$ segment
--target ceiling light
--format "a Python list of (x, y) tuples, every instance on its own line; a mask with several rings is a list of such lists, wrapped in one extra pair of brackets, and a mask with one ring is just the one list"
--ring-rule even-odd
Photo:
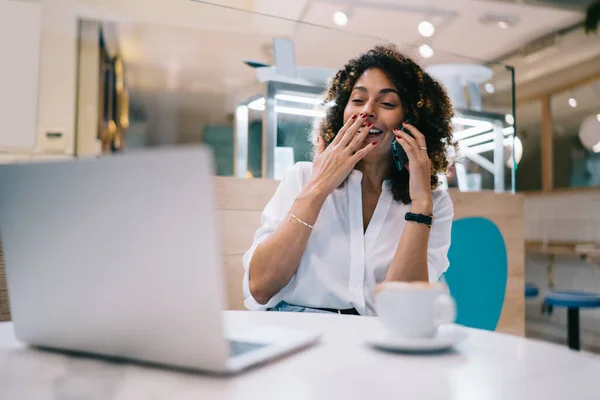
[(430, 22), (426, 21), (423, 21), (419, 23), (418, 28), (418, 32), (424, 37), (430, 37), (434, 34), (435, 30), (435, 27)]
[(419, 51), (420, 55), (424, 58), (431, 58), (434, 54), (434, 52), (432, 48), (428, 45), (424, 44), (419, 47)]
[(600, 113), (596, 115), (596, 118), (599, 123), (600, 121)]
[(338, 11), (336, 11), (333, 15), (333, 21), (336, 25), (340, 26), (344, 26), (346, 25), (348, 21), (348, 17), (347, 16), (344, 12)]
[(319, 105), (323, 103), (323, 100), (318, 98), (300, 96), (284, 94), (276, 94), (275, 97), (277, 100), (307, 104)]
[[(486, 132), (492, 130), (493, 126), (490, 122), (458, 117), (456, 117), (451, 120), (454, 124), (463, 126), (463, 130), (456, 130), (453, 135), (454, 139), (459, 140), (459, 141), (466, 138)], [(471, 126), (468, 128), (464, 129), (465, 126)]]
[(260, 98), (253, 101), (248, 104), (248, 108), (253, 110), (260, 111), (264, 111), (265, 107), (265, 98), (261, 98), (263, 97)]
[(513, 27), (519, 23), (519, 17), (515, 15), (504, 15), (490, 14), (486, 14), (479, 19), (482, 24), (487, 25), (494, 25), (501, 29), (505, 29)]
[(510, 152), (506, 160), (506, 164), (508, 168), (513, 168), (513, 154), (515, 155), (514, 159), (517, 165), (519, 164), (522, 158), (523, 154), (523, 146), (522, 142), (519, 137), (515, 136), (514, 141), (505, 151), (505, 153), (507, 149)]
[[(485, 152), (494, 150), (496, 148), (496, 144), (493, 142), (489, 142), (491, 143), (486, 143), (481, 145), (470, 147), (469, 146), (468, 151), (474, 153), (479, 154)], [(506, 137), (503, 141), (503, 146), (512, 146), (513, 141), (513, 137)]]
[(568, 99), (568, 102), (569, 106), (573, 107), (573, 108), (577, 107), (577, 102), (575, 98), (572, 97)]
[(513, 115), (510, 114), (506, 114), (505, 116), (505, 120), (507, 124), (512, 125), (513, 125), (515, 121)]
[[(469, 138), (458, 141), (460, 147), (471, 147), (483, 143), (494, 140), (496, 136), (496, 132), (489, 132), (485, 133), (469, 137)], [(502, 132), (504, 136), (508, 136), (513, 134), (515, 130), (511, 127), (507, 127), (509, 128), (504, 128)]]
[(289, 107), (276, 106), (273, 110), (277, 113), (288, 114), (303, 116), (314, 117), (321, 118), (325, 116), (325, 112), (321, 110), (308, 109), (304, 109)]
[[(275, 113), (298, 115), (301, 116), (316, 117), (321, 118), (325, 116), (325, 111), (318, 109), (306, 109), (291, 107), (275, 106), (274, 109)], [(252, 110), (259, 111), (265, 111), (265, 99), (266, 98), (262, 97), (252, 101), (248, 104), (248, 108)], [(301, 100), (309, 99), (296, 96), (288, 96), (294, 99), (287, 98), (288, 101), (295, 101), (299, 103), (313, 104)], [(277, 95), (276, 97), (286, 96), (288, 95)]]
[(487, 93), (493, 94), (495, 92), (495, 88), (494, 88), (493, 84), (489, 83), (486, 83), (484, 86), (485, 89)]
[(597, 114), (592, 114), (585, 118), (580, 125), (578, 135), (580, 140), (583, 147), (596, 153), (600, 151), (600, 121)]

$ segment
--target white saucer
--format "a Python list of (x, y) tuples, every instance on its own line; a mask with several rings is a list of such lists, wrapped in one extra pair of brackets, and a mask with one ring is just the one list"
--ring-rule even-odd
[(367, 338), (366, 341), (373, 347), (383, 350), (398, 352), (428, 352), (445, 351), (463, 341), (468, 335), (466, 330), (458, 325), (446, 325), (439, 328), (438, 333), (433, 338), (414, 338), (394, 337), (384, 332)]

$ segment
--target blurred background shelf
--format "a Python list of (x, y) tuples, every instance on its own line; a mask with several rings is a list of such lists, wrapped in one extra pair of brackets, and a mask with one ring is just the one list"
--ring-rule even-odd
[(526, 253), (533, 255), (564, 256), (571, 256), (580, 258), (591, 262), (600, 263), (600, 243), (586, 242), (560, 241), (549, 241), (545, 242), (541, 241), (526, 241), (525, 245)]

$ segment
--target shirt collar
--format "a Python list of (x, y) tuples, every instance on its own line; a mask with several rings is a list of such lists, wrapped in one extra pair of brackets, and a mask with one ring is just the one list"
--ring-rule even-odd
[[(358, 183), (362, 182), (363, 174), (362, 172), (356, 169), (353, 169), (349, 176), (349, 180), (350, 180), (354, 183)], [(388, 181), (392, 181), (391, 180), (390, 178), (386, 178), (382, 183), (382, 190), (385, 191)]]

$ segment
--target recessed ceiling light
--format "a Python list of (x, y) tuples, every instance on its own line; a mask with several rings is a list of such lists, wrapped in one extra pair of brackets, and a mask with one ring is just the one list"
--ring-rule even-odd
[(513, 125), (515, 121), (514, 122), (514, 118), (512, 114), (506, 114), (505, 116), (505, 120), (509, 125)]
[(480, 17), (480, 22), (485, 25), (495, 25), (501, 29), (505, 29), (513, 27), (519, 23), (519, 17), (514, 15), (505, 15), (487, 14)]
[(419, 47), (419, 51), (420, 55), (424, 58), (431, 58), (434, 54), (434, 50), (428, 45), (424, 44)]
[(485, 89), (487, 93), (493, 94), (495, 92), (495, 88), (494, 88), (493, 84), (489, 83), (486, 83), (484, 86)]
[(434, 34), (435, 30), (435, 27), (430, 22), (426, 21), (423, 21), (419, 23), (418, 28), (418, 32), (424, 37), (430, 37)]
[(577, 107), (577, 102), (575, 98), (572, 97), (568, 99), (568, 102), (569, 106), (573, 107), (573, 108)]
[(348, 21), (348, 17), (347, 16), (344, 12), (338, 11), (336, 11), (333, 15), (333, 21), (336, 25), (340, 26), (344, 26), (346, 25)]

